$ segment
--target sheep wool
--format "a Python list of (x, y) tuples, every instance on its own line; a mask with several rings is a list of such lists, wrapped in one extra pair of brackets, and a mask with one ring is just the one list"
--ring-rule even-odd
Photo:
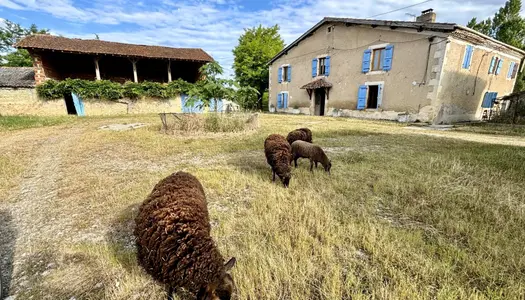
[(293, 142), (291, 146), (292, 150), (292, 154), (294, 163), (297, 168), (297, 160), (300, 158), (308, 158), (310, 161), (310, 171), (313, 171), (313, 165), (315, 162), (316, 168), (318, 163), (321, 163), (326, 171), (330, 174), (331, 166), (332, 166), (331, 162), (328, 158), (325, 153), (320, 146), (303, 141), (297, 141)]
[(307, 128), (300, 128), (290, 132), (287, 137), (287, 140), (290, 145), (294, 142), (298, 140), (301, 140), (306, 142), (313, 143), (311, 130)]
[(275, 181), (275, 175), (277, 174), (283, 183), (285, 187), (288, 187), (291, 176), (291, 171), (290, 164), (292, 160), (291, 149), (290, 145), (283, 136), (277, 134), (273, 134), (268, 136), (264, 144), (265, 154), (268, 164), (272, 167), (273, 181)]
[[(229, 299), (233, 289), (233, 278), (227, 273), (236, 260), (232, 259), (225, 266), (223, 258), (210, 235), (211, 227), (209, 223), (209, 218), (206, 199), (203, 187), (196, 177), (188, 173), (178, 172), (168, 176), (158, 183), (140, 207), (138, 215), (135, 220), (136, 225), (135, 230), (138, 263), (157, 281), (167, 286), (170, 292), (175, 289), (182, 287), (196, 294), (198, 299)], [(216, 295), (228, 294), (221, 297)]]

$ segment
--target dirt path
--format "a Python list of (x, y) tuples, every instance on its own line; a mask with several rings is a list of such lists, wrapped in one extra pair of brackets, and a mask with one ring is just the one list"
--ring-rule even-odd
[(31, 165), (23, 175), (18, 186), (7, 200), (0, 204), (2, 228), (0, 236), (0, 251), (2, 272), (4, 276), (2, 282), (9, 283), (9, 277), (14, 277), (10, 285), (24, 286), (23, 278), (18, 278), (19, 266), (25, 264), (31, 256), (30, 251), (40, 245), (61, 236), (64, 230), (64, 220), (48, 214), (56, 209), (56, 201), (61, 177), (62, 159), (68, 148), (74, 145), (75, 138), (83, 131), (79, 128), (58, 130), (50, 137), (38, 138), (38, 136), (26, 136), (26, 141), (30, 140), (41, 145), (38, 149), (32, 161)]
[(493, 135), (474, 133), (468, 133), (452, 131), (445, 131), (431, 130), (423, 129), (415, 127), (405, 127), (410, 133), (414, 134), (418, 134), (444, 138), (458, 139), (460, 140), (474, 142), (490, 144), (503, 145), (525, 147), (525, 137)]

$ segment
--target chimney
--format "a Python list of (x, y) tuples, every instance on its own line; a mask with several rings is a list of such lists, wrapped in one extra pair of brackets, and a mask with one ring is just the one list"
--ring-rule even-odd
[(421, 12), (421, 15), (416, 18), (416, 22), (430, 23), (434, 23), (436, 20), (436, 13), (432, 10), (434, 9), (428, 9)]

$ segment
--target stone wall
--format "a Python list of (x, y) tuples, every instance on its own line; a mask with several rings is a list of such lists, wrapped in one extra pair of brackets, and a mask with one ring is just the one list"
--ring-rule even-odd
[[(12, 89), (3, 87), (0, 91), (0, 115), (47, 115), (51, 116), (62, 115), (67, 115), (66, 105), (64, 99), (52, 100), (43, 100), (38, 97), (35, 89), (29, 88)], [(103, 115), (130, 114), (158, 113), (165, 112), (182, 112), (181, 99), (179, 96), (172, 99), (163, 100), (155, 99), (143, 99), (135, 101), (127, 99), (122, 99), (118, 101), (119, 102), (94, 99), (83, 100), (84, 106), (85, 115)]]

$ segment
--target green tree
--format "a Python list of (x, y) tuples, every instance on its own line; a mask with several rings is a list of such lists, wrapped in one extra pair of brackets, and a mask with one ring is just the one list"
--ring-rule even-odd
[(279, 26), (266, 27), (260, 26), (248, 29), (239, 37), (239, 44), (233, 49), (234, 59), (233, 68), (235, 72), (236, 80), (243, 86), (248, 86), (257, 90), (260, 97), (256, 98), (256, 103), (242, 103), (248, 107), (256, 107), (262, 110), (262, 96), (268, 87), (268, 61), (284, 48), (284, 42), (279, 34)]
[(36, 34), (47, 34), (49, 33), (47, 29), (39, 29), (34, 23), (28, 28), (24, 28), (19, 24), (6, 20), (4, 26), (0, 30), (0, 51), (7, 54), (1, 55), (0, 66), (20, 67), (23, 66), (32, 66), (32, 60), (28, 51), (24, 49), (14, 49), (14, 44), (27, 35)]
[(232, 99), (234, 94), (234, 88), (235, 84), (234, 80), (219, 78), (223, 74), (223, 70), (219, 63), (214, 61), (204, 65), (199, 70), (202, 79), (198, 81), (189, 88), (187, 105), (192, 106), (196, 102), (200, 100), (202, 102), (201, 106), (209, 108), (213, 100), (215, 111), (217, 111), (217, 102), (221, 99)]

